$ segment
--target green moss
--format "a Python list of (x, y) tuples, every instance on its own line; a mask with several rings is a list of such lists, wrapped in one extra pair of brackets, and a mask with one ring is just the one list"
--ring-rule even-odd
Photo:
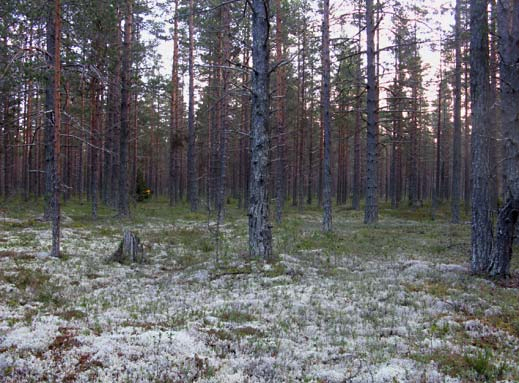
[[(64, 303), (63, 299), (59, 294), (59, 289), (57, 285), (51, 281), (51, 275), (40, 269), (36, 269), (17, 267), (15, 270), (6, 272), (0, 272), (0, 279), (15, 286), (21, 295), (19, 299), (24, 300), (33, 299), (45, 304), (51, 304), (55, 306), (60, 306)], [(16, 304), (17, 300), (13, 298), (11, 304)]]
[(433, 362), (437, 364), (441, 372), (453, 377), (459, 378), (467, 382), (495, 382), (506, 377), (509, 370), (508, 365), (504, 362), (495, 361), (494, 355), (488, 350), (479, 350), (474, 354), (462, 354), (438, 350), (428, 354), (413, 355), (412, 357), (418, 361), (426, 364)]
[(59, 312), (59, 316), (66, 320), (70, 320), (81, 319), (85, 318), (87, 315), (86, 313), (80, 310), (72, 309), (71, 310), (67, 310), (60, 313)]
[(231, 309), (224, 309), (224, 310), (216, 314), (222, 321), (229, 322), (242, 323), (249, 322), (255, 320), (254, 316), (248, 313), (239, 310)]

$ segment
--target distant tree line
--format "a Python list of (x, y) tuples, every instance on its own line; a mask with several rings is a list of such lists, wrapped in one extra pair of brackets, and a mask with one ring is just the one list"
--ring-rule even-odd
[[(0, 26), (0, 195), (7, 201), (15, 195), (26, 200), (45, 197), (45, 217), (53, 222), (53, 255), (59, 255), (60, 205), (72, 198), (90, 202), (94, 219), (99, 203), (115, 208), (122, 219), (131, 215), (131, 204), (140, 198), (145, 184), (154, 198), (167, 197), (172, 206), (187, 200), (193, 210), (205, 209), (223, 223), (228, 202), (248, 210), (251, 255), (272, 258), (271, 222), (280, 223), (287, 203), (301, 210), (316, 203), (323, 208), (323, 230), (332, 231), (332, 206), (345, 205), (359, 211), (363, 199), (366, 224), (376, 223), (381, 201), (396, 209), (404, 203), (413, 208), (430, 208), (432, 220), (445, 200), (450, 202), (452, 223), (461, 223), (463, 211), (472, 211), (472, 271), (503, 276), (508, 275), (518, 204), (517, 123), (519, 6), (515, 0), (457, 0), (440, 12), (452, 12), (454, 29), (428, 32), (441, 38), (424, 38), (422, 22), (429, 19), (431, 9), (374, 0), (325, 1), (285, 0), (221, 1), (170, 0), (152, 5), (138, 0), (83, 1), (55, 0), (22, 1), (6, 0), (0, 6), (3, 21)], [(431, 68), (421, 54), (423, 46), (434, 44), (441, 56), (441, 66)], [(157, 45), (166, 41), (172, 52), (171, 74), (164, 74)], [(434, 71), (436, 79), (426, 80), (429, 72)]]

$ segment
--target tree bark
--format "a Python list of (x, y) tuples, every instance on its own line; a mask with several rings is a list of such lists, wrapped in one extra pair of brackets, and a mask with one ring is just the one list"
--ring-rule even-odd
[(249, 219), (249, 252), (251, 257), (260, 257), (266, 260), (272, 260), (272, 241), (271, 226), (269, 222), (268, 187), (268, 150), (269, 100), (269, 8), (267, 0), (252, 0), (252, 31), (253, 39), (252, 54), (253, 60), (252, 83), (252, 109), (251, 144), (251, 166), (248, 215)]
[(435, 170), (435, 185), (433, 194), (432, 209), (432, 219), (435, 219), (437, 209), (441, 198), (440, 179), (441, 151), (442, 125), (442, 102), (443, 76), (442, 67), (440, 61), (440, 76), (438, 88), (438, 96), (437, 103), (438, 101), (436, 132), (436, 147)]
[(470, 146), (471, 134), (470, 129), (469, 106), (469, 83), (468, 74), (469, 70), (468, 65), (468, 60), (465, 60), (464, 77), (464, 210), (467, 215), (470, 211), (471, 185), (471, 176), (470, 172), (471, 164), (471, 155)]
[[(276, 76), (277, 100), (276, 122), (277, 126), (277, 150), (276, 173), (276, 222), (280, 223), (282, 219), (282, 214), (285, 201), (285, 143), (285, 99), (286, 95), (285, 82), (285, 71), (283, 65), (277, 69)], [(276, 8), (276, 59), (279, 64), (283, 59), (283, 35), (282, 26), (283, 28), (282, 15), (281, 0), (276, 0), (275, 4)]]
[(126, 7), (122, 63), (121, 76), (121, 113), (119, 151), (119, 168), (118, 213), (120, 217), (128, 217), (130, 213), (129, 204), (128, 160), (128, 146), (130, 131), (130, 79), (132, 46), (133, 10), (132, 11), (133, 0), (126, 0)]
[(54, 0), (54, 57), (53, 74), (54, 78), (53, 85), (53, 123), (51, 137), (52, 135), (53, 155), (51, 156), (50, 167), (51, 173), (52, 195), (50, 203), (52, 226), (52, 243), (51, 256), (56, 257), (60, 257), (60, 242), (61, 238), (60, 225), (60, 203), (59, 199), (60, 191), (60, 171), (59, 167), (61, 114), (60, 106), (61, 60), (60, 54), (61, 42), (61, 7), (60, 0)]
[(510, 273), (510, 261), (512, 254), (512, 247), (516, 224), (519, 213), (519, 115), (517, 110), (519, 103), (519, 73), (517, 67), (519, 60), (519, 0), (500, 0), (497, 5), (500, 63), (500, 83), (501, 129), (504, 140), (504, 148), (503, 177), (506, 196), (506, 203), (499, 213), (496, 237), (489, 269), (490, 276), (507, 277)]
[(198, 210), (198, 185), (195, 148), (194, 101), (194, 20), (194, 4), (193, 0), (189, 0), (189, 82), (188, 119), (188, 150), (187, 155), (188, 177), (188, 198), (192, 212)]
[[(361, 140), (360, 136), (361, 132), (362, 115), (361, 82), (362, 81), (361, 74), (361, 60), (360, 56), (361, 52), (360, 38), (359, 39), (357, 50), (356, 67), (356, 76), (355, 119), (354, 144), (353, 185), (352, 208), (355, 210), (360, 210), (361, 188)], [(360, 36), (361, 32), (360, 14), (361, 10), (361, 3), (359, 0), (359, 23), (358, 34)]]
[(377, 167), (377, 130), (376, 111), (377, 107), (376, 102), (376, 88), (375, 67), (374, 62), (375, 56), (374, 41), (375, 27), (373, 21), (373, 0), (366, 0), (366, 16), (367, 48), (367, 132), (366, 175), (367, 179), (366, 190), (366, 201), (364, 222), (367, 224), (377, 223), (378, 219)]
[(177, 166), (176, 162), (177, 162), (176, 156), (179, 144), (180, 136), (178, 133), (177, 118), (178, 113), (177, 109), (179, 105), (177, 98), (178, 92), (178, 61), (179, 57), (178, 46), (178, 0), (175, 0), (173, 44), (173, 61), (172, 66), (171, 89), (170, 115), (169, 156), (169, 202), (172, 207), (178, 200), (176, 183), (179, 176), (176, 172)]
[(460, 208), (461, 186), (461, 90), (461, 41), (461, 0), (456, 0), (454, 41), (455, 47), (455, 62), (454, 100), (454, 123), (453, 138), (452, 167), (451, 210), (451, 221), (456, 224), (460, 222)]
[(111, 260), (122, 264), (141, 263), (145, 262), (145, 255), (144, 250), (139, 238), (135, 234), (128, 230), (125, 230), (123, 234), (123, 238), (118, 248), (111, 257)]
[(489, 75), (489, 58), (487, 0), (470, 0), (470, 27), (471, 33), (470, 56), (470, 67), (472, 110), (472, 195), (471, 268), (474, 273), (484, 272), (489, 268), (492, 243), (492, 225), (490, 199), (490, 166), (489, 162), (490, 152), (488, 133), (489, 122), (488, 118), (489, 108), (488, 101), (490, 96)]
[[(217, 183), (217, 221), (219, 224), (223, 223), (224, 215), (227, 168), (226, 164), (227, 158), (227, 142), (228, 120), (227, 116), (229, 111), (229, 97), (228, 97), (230, 81), (230, 75), (229, 71), (225, 69), (221, 69), (221, 77), (222, 84), (220, 101), (221, 105), (220, 121), (219, 154), (219, 171)], [(228, 6), (224, 5), (221, 9), (222, 30), (221, 53), (222, 58), (220, 63), (222, 68), (226, 65), (231, 56), (230, 25), (230, 11)]]
[[(48, 221), (51, 217), (51, 202), (53, 190), (53, 181), (52, 177), (53, 171), (53, 163), (55, 156), (54, 136), (55, 132), (54, 125), (55, 96), (54, 92), (55, 88), (55, 81), (54, 70), (56, 50), (55, 15), (55, 0), (48, 0), (47, 5), (48, 16), (46, 28), (46, 35), (47, 53), (45, 56), (47, 68), (45, 83), (45, 116), (44, 133), (45, 155), (45, 180), (44, 197), (45, 201), (44, 208), (44, 218)], [(4, 151), (4, 162), (7, 155), (7, 148)], [(4, 147), (7, 138), (4, 132)], [(5, 177), (6, 166), (4, 164), (4, 179)], [(6, 185), (4, 180), (4, 194)]]
[(331, 160), (331, 137), (330, 104), (330, 63), (329, 40), (329, 0), (323, 0), (322, 44), (322, 76), (323, 98), (322, 102), (323, 114), (324, 140), (323, 184), (323, 219), (322, 228), (324, 232), (332, 232), (332, 189)]

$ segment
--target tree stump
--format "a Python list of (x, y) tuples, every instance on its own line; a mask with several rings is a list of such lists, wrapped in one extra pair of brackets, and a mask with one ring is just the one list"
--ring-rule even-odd
[(111, 257), (111, 260), (124, 264), (139, 263), (143, 263), (145, 259), (143, 247), (139, 239), (135, 234), (128, 230), (124, 230), (123, 238), (118, 248)]

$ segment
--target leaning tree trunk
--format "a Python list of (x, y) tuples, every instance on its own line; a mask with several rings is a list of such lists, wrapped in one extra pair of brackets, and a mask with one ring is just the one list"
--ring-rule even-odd
[(268, 187), (268, 159), (269, 145), (268, 136), (269, 114), (269, 50), (268, 43), (269, 37), (268, 0), (253, 0), (252, 7), (252, 25), (253, 43), (252, 52), (253, 60), (252, 83), (252, 108), (251, 131), (251, 166), (248, 215), (249, 219), (249, 251), (251, 257), (259, 257), (269, 261), (272, 257), (272, 243), (271, 226), (269, 222)]
[(517, 67), (519, 60), (519, 0), (500, 0), (498, 4), (499, 48), (501, 60), (500, 67), (501, 128), (504, 139), (504, 183), (507, 200), (506, 205), (499, 211), (497, 230), (489, 271), (490, 275), (504, 277), (510, 274), (510, 263), (515, 227), (519, 212), (519, 115), (517, 111), (519, 103), (519, 73)]
[(490, 97), (489, 70), (489, 58), (487, 0), (470, 0), (470, 27), (471, 33), (470, 56), (470, 66), (472, 113), (472, 196), (471, 268), (473, 272), (478, 273), (484, 272), (489, 268), (493, 236), (490, 200), (490, 165), (489, 161), (490, 153), (488, 134), (489, 121), (487, 121), (489, 110), (488, 101)]
[(373, 18), (373, 0), (366, 0), (366, 15), (367, 47), (367, 161), (366, 174), (367, 178), (366, 185), (366, 201), (364, 222), (367, 224), (376, 223), (378, 219), (377, 164), (377, 142), (376, 97), (375, 58), (374, 38), (375, 28)]

